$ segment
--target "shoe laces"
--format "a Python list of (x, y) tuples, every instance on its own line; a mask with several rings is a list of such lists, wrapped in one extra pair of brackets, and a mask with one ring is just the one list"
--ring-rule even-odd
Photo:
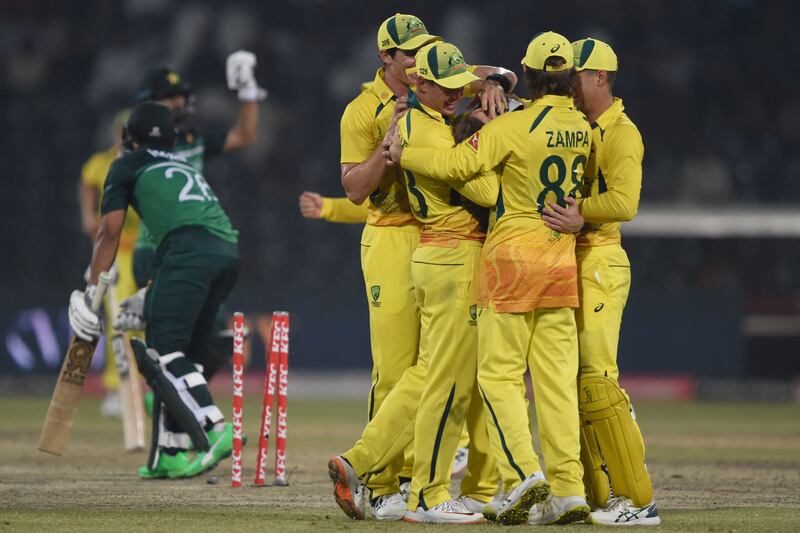
[(606, 511), (611, 512), (620, 512), (632, 506), (632, 501), (625, 497), (615, 497), (610, 499), (609, 500), (605, 508)]
[(468, 514), (472, 512), (460, 501), (451, 499), (441, 503), (433, 507), (432, 510), (451, 513)]

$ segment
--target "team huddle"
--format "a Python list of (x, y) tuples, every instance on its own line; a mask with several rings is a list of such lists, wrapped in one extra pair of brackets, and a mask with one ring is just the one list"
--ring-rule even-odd
[[(380, 24), (377, 41), (382, 67), (345, 110), (341, 122), (341, 180), (348, 199), (324, 199), (309, 192), (300, 197), (304, 215), (338, 222), (365, 222), (360, 252), (369, 312), (373, 366), (367, 425), (357, 443), (327, 463), (337, 504), (350, 517), (425, 523), (565, 524), (582, 521), (613, 525), (655, 525), (660, 523), (645, 462), (644, 445), (629, 398), (618, 382), (617, 349), (621, 320), (630, 285), (630, 263), (621, 245), (620, 224), (636, 216), (641, 186), (643, 149), (641, 136), (611, 92), (618, 68), (616, 55), (608, 45), (591, 37), (573, 42), (554, 32), (539, 33), (528, 45), (520, 64), (529, 99), (516, 97), (517, 74), (501, 67), (469, 65), (457, 47), (432, 34), (414, 15), (396, 14)], [(112, 164), (105, 180), (87, 289), (71, 294), (69, 320), (78, 338), (93, 339), (102, 333), (101, 321), (91, 305), (100, 274), (120, 262), (119, 247), (129, 208), (142, 220), (133, 258), (139, 291), (125, 300), (113, 326), (124, 331), (145, 330), (145, 340), (131, 341), (139, 370), (153, 391), (151, 450), (148, 463), (138, 470), (142, 478), (185, 478), (204, 473), (232, 452), (232, 428), (213, 401), (206, 383), (231, 355), (222, 306), (236, 282), (238, 269), (237, 233), (203, 175), (204, 157), (241, 148), (254, 141), (256, 103), (266, 96), (253, 77), (254, 55), (239, 51), (228, 60), (228, 84), (243, 104), (238, 123), (226, 134), (218, 136), (181, 128), (191, 93), (178, 74), (165, 68), (152, 73), (124, 128), (124, 154)], [(450, 495), (454, 458), (468, 443), (467, 463), (458, 498)], [(529, 372), (542, 458), (534, 450), (525, 378)], [(463, 98), (472, 97), (471, 111), (457, 113)]]
[[(512, 94), (518, 77), (503, 68), (469, 66), (456, 46), (428, 33), (423, 23), (413, 15), (395, 14), (378, 29), (378, 47), (383, 66), (346, 109), (341, 120), (342, 183), (351, 204), (305, 192), (300, 201), (305, 216), (343, 222), (366, 221), (361, 244), (362, 265), (369, 308), (373, 365), (368, 424), (352, 448), (328, 461), (336, 503), (350, 517), (430, 523), (473, 524), (488, 520), (506, 524), (565, 524), (582, 521), (613, 525), (654, 525), (660, 522), (645, 461), (643, 441), (628, 396), (618, 385), (617, 350), (621, 320), (630, 284), (630, 265), (621, 244), (620, 223), (635, 217), (640, 193), (643, 147), (639, 131), (623, 112), (622, 101), (611, 94), (618, 60), (608, 44), (589, 38), (573, 42), (554, 32), (539, 33), (529, 44), (521, 62), (529, 100)], [(450, 475), (464, 427), (469, 437), (468, 467), (457, 498), (450, 496)], [(526, 395), (525, 372), (530, 372), (542, 459), (534, 451)], [(475, 95), (472, 111), (455, 116), (461, 98)]]

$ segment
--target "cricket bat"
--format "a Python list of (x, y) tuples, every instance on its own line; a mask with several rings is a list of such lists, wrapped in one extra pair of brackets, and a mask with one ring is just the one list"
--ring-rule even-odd
[[(84, 385), (85, 380), (98, 340), (86, 341), (74, 335), (67, 351), (62, 366), (51, 400), (39, 440), (38, 449), (44, 452), (60, 455), (64, 453)], [(109, 283), (109, 273), (100, 273), (96, 291), (90, 306), (93, 311), (98, 312), (102, 304), (103, 298)]]
[[(145, 420), (142, 391), (142, 386), (135, 360), (131, 347), (129, 334), (115, 331), (110, 340), (120, 381), (119, 389), (122, 407), (123, 440), (124, 448), (128, 451), (142, 450), (145, 446)], [(116, 294), (113, 288), (107, 292), (108, 301), (112, 316), (116, 316), (119, 310)]]

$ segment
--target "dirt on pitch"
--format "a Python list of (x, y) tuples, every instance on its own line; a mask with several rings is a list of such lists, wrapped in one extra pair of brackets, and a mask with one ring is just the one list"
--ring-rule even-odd
[[(125, 453), (122, 448), (120, 421), (100, 418), (98, 400), (87, 398), (82, 402), (67, 452), (61, 458), (44, 454), (35, 448), (47, 405), (46, 398), (1, 398), (3, 421), (0, 437), (0, 531), (55, 529), (62, 531), (108, 530), (121, 531), (270, 531), (385, 530), (401, 528), (432, 530), (435, 526), (349, 521), (334, 504), (326, 469), (327, 458), (348, 448), (359, 436), (366, 416), (364, 403), (350, 400), (290, 400), (288, 458), (289, 487), (252, 488), (260, 406), (254, 401), (246, 403), (245, 428), (250, 438), (244, 456), (246, 486), (240, 489), (230, 488), (230, 461), (223, 461), (216, 470), (191, 480), (145, 481), (136, 478), (136, 468), (146, 461), (146, 452)], [(648, 462), (665, 530), (742, 531), (791, 531), (800, 505), (800, 406), (760, 404), (658, 404), (638, 404), (637, 409), (647, 444)], [(206, 483), (212, 475), (218, 477), (218, 484)], [(585, 531), (586, 525), (566, 528)], [(272, 449), (269, 474), (275, 461)]]

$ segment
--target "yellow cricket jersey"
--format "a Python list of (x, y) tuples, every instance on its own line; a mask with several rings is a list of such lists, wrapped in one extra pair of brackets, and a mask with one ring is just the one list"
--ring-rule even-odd
[[(106, 150), (94, 153), (84, 164), (81, 173), (81, 179), (82, 183), (96, 189), (99, 193), (99, 202), (102, 202), (102, 198), (105, 182), (110, 166), (117, 157), (117, 148), (113, 147)], [(125, 249), (132, 249), (137, 239), (139, 231), (139, 224), (140, 218), (130, 206), (127, 210), (125, 221), (120, 238), (120, 248)]]
[(548, 95), (535, 101), (528, 108), (503, 115), (493, 120), (464, 142), (448, 150), (407, 147), (403, 153), (401, 163), (404, 169), (452, 182), (467, 179), (480, 172), (496, 169), (500, 177), (500, 192), (497, 202), (497, 219), (485, 242), (479, 281), (479, 303), (485, 307), (490, 301), (497, 312), (526, 312), (537, 308), (578, 307), (575, 249), (575, 236), (555, 232), (545, 227), (540, 214), (546, 200), (557, 201), (564, 205), (565, 196), (578, 191), (591, 148), (591, 129), (584, 116), (574, 108), (572, 100), (567, 97)]
[(642, 164), (644, 149), (640, 133), (635, 125), (624, 112), (624, 107), (621, 99), (615, 97), (613, 104), (599, 116), (592, 126), (592, 137), (593, 149), (587, 165), (579, 205), (580, 211), (587, 223), (577, 238), (577, 246), (596, 246), (621, 243), (620, 222), (631, 220), (637, 213), (642, 181)]
[[(388, 130), (397, 98), (385, 82), (382, 68), (377, 71), (374, 82), (363, 90), (357, 97), (348, 104), (341, 119), (340, 131), (341, 135), (341, 163), (360, 163), (368, 159), (381, 142)], [(400, 226), (417, 223), (412, 214), (400, 169), (396, 167), (387, 167), (376, 191), (369, 196), (367, 224), (381, 226)]]
[[(470, 240), (483, 241), (486, 235), (485, 228), (478, 217), (465, 208), (464, 198), (480, 206), (488, 207), (495, 204), (499, 190), (498, 178), (493, 169), (475, 179), (453, 183), (446, 183), (421, 173), (403, 170), (414, 216), (423, 224), (420, 245), (457, 246), (459, 240)], [(404, 146), (431, 148), (452, 148), (455, 144), (449, 120), (438, 112), (422, 104), (412, 92), (409, 99), (409, 110), (398, 124), (401, 141)]]
[(368, 208), (366, 203), (359, 205), (353, 203), (347, 198), (333, 198), (323, 197), (323, 204), (321, 210), (321, 218), (330, 222), (341, 223), (366, 223), (368, 212)]

